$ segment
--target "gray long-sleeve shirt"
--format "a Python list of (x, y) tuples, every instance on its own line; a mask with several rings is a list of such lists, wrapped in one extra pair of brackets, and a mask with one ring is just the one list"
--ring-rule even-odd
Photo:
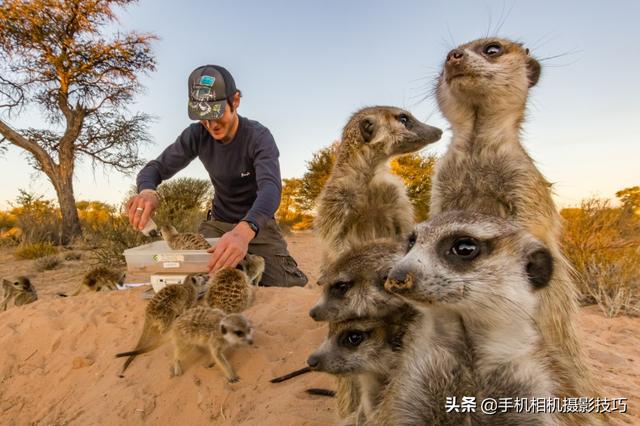
[(228, 143), (223, 143), (212, 138), (205, 128), (199, 123), (195, 123), (186, 128), (173, 144), (167, 147), (158, 158), (149, 162), (137, 175), (137, 190), (154, 189), (163, 181), (170, 178), (198, 157), (208, 172), (214, 188), (213, 217), (217, 220), (234, 223), (244, 219), (252, 222), (262, 228), (266, 220), (273, 217), (280, 203), (281, 191), (281, 181), (279, 163), (279, 151), (269, 130), (258, 122), (239, 116), (239, 125), (235, 138)]

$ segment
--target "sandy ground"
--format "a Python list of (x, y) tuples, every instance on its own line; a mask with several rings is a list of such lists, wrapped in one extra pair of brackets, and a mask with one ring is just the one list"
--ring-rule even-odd
[[(17, 274), (31, 275), (40, 297), (37, 302), (0, 313), (0, 425), (101, 425), (171, 424), (270, 425), (329, 425), (337, 422), (333, 399), (308, 395), (303, 391), (310, 387), (334, 388), (333, 381), (329, 376), (316, 373), (302, 376), (281, 384), (270, 384), (269, 379), (305, 365), (306, 358), (321, 342), (326, 332), (325, 325), (313, 322), (306, 314), (318, 297), (317, 279), (319, 252), (317, 242), (310, 233), (299, 233), (288, 237), (291, 252), (310, 278), (310, 286), (292, 289), (260, 288), (255, 305), (246, 312), (256, 329), (254, 347), (237, 347), (228, 354), (241, 379), (238, 383), (228, 384), (219, 370), (203, 368), (205, 357), (195, 352), (182, 377), (169, 378), (171, 351), (170, 344), (135, 360), (123, 379), (117, 376), (123, 360), (114, 358), (114, 353), (132, 348), (141, 328), (145, 301), (140, 298), (143, 289), (86, 295), (63, 299), (55, 297), (56, 292), (73, 290), (87, 268), (85, 260), (66, 262), (56, 270), (39, 273), (33, 272), (33, 261), (16, 261), (9, 249), (0, 249), (0, 277)], [(612, 424), (640, 424), (640, 318), (604, 318), (596, 306), (582, 308), (579, 319), (586, 351), (596, 375), (602, 382), (602, 397), (627, 397), (629, 414), (612, 416)]]

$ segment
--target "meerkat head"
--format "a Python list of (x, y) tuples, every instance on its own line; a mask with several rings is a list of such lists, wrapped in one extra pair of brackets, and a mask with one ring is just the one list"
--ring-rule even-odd
[(391, 269), (385, 288), (416, 306), (445, 305), (466, 313), (472, 312), (513, 312), (514, 306), (531, 314), (538, 307), (535, 291), (546, 286), (550, 281), (553, 270), (552, 256), (546, 247), (518, 225), (500, 218), (466, 212), (453, 211), (441, 214), (426, 222), (419, 224), (408, 240), (406, 256)]
[(323, 287), (323, 292), (319, 302), (308, 312), (315, 321), (341, 321), (352, 318), (371, 315), (382, 316), (388, 311), (402, 304), (402, 300), (391, 297), (384, 290), (384, 283), (393, 264), (402, 257), (402, 244), (389, 239), (381, 239), (365, 243), (351, 248), (326, 267), (318, 280), (318, 284)]
[(306, 360), (311, 369), (337, 375), (343, 375), (358, 374), (366, 372), (388, 372), (389, 366), (389, 358), (402, 347), (402, 338), (405, 329), (395, 324), (390, 324), (384, 319), (358, 319), (346, 321), (330, 323), (328, 336), (318, 349)]
[(437, 83), (437, 99), (442, 112), (453, 124), (467, 112), (486, 105), (492, 112), (501, 109), (515, 111), (520, 115), (524, 107), (529, 89), (538, 82), (541, 70), (539, 62), (529, 55), (529, 50), (518, 43), (498, 38), (485, 38), (466, 43), (450, 51), (447, 56)]
[(348, 122), (343, 131), (342, 140), (338, 148), (338, 161), (345, 161), (351, 163), (359, 158), (368, 163), (372, 161), (376, 163), (383, 162), (391, 157), (417, 151), (427, 145), (440, 139), (442, 131), (419, 121), (409, 112), (399, 108), (387, 106), (366, 107), (353, 115)]
[(220, 325), (220, 333), (228, 344), (233, 345), (246, 344), (253, 345), (253, 329), (247, 318), (241, 314), (229, 314), (222, 319)]
[(18, 276), (17, 278), (9, 280), (3, 278), (3, 284), (7, 285), (20, 292), (30, 292), (34, 291), (34, 288), (30, 281), (28, 277), (24, 276)]
[(165, 240), (167, 240), (179, 234), (175, 227), (171, 225), (164, 225), (160, 227), (160, 232), (162, 236)]
[(252, 282), (257, 285), (259, 283), (253, 282), (265, 271), (265, 262), (264, 258), (260, 256), (247, 253), (244, 258), (236, 267), (238, 269), (246, 273), (249, 278)]
[(186, 276), (184, 282), (192, 285), (197, 290), (205, 289), (207, 287), (209, 280), (208, 274), (204, 273), (194, 273)]

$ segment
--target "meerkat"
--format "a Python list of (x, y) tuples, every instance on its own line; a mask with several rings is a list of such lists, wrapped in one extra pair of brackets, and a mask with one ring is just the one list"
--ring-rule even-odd
[[(559, 384), (551, 369), (552, 355), (545, 348), (541, 332), (535, 320), (539, 304), (537, 293), (550, 284), (555, 261), (546, 245), (515, 223), (496, 217), (461, 211), (452, 211), (436, 216), (428, 222), (418, 225), (409, 238), (407, 254), (391, 269), (385, 287), (419, 309), (439, 309), (438, 315), (430, 315), (441, 320), (443, 310), (447, 310), (460, 318), (468, 349), (462, 363), (469, 363), (477, 402), (487, 398), (524, 398), (528, 399), (557, 397)], [(519, 412), (515, 409), (484, 416), (480, 411), (471, 416), (476, 424), (537, 425), (556, 425), (559, 419), (550, 413)], [(402, 380), (412, 381), (416, 373), (410, 366), (386, 398), (392, 401), (385, 406), (392, 410), (379, 418), (387, 418), (391, 424), (409, 424), (408, 419), (402, 417), (399, 402), (416, 397), (402, 392), (413, 392), (413, 386)], [(425, 394), (428, 401), (444, 410), (443, 393), (437, 392)], [(434, 336), (425, 341), (413, 340), (429, 357)]]
[[(117, 285), (122, 285), (126, 276), (126, 272), (118, 271), (103, 266), (99, 266), (93, 268), (86, 273), (77, 289), (69, 296), (75, 296), (82, 293), (89, 292), (112, 291), (117, 290)], [(64, 297), (68, 297), (67, 293), (57, 293), (58, 296)]]
[(205, 298), (205, 302), (209, 307), (219, 309), (226, 313), (238, 313), (244, 311), (253, 303), (255, 290), (246, 273), (239, 269), (229, 267), (225, 267), (215, 272), (211, 277), (209, 281), (209, 288)]
[(339, 376), (346, 376), (355, 378), (361, 396), (357, 410), (345, 419), (341, 424), (364, 424), (371, 416), (378, 403), (384, 389), (394, 371), (403, 346), (403, 339), (409, 324), (415, 319), (416, 311), (410, 310), (399, 310), (381, 318), (361, 318), (331, 323), (328, 336), (318, 349), (308, 358), (307, 362), (311, 370), (324, 372)]
[(381, 317), (398, 308), (405, 303), (401, 299), (390, 294), (383, 289), (389, 271), (395, 262), (399, 261), (403, 254), (404, 245), (393, 239), (378, 239), (355, 245), (344, 252), (334, 261), (325, 266), (324, 270), (318, 280), (318, 284), (322, 287), (322, 296), (315, 306), (310, 310), (309, 314), (315, 321), (342, 321), (358, 317)]
[(407, 111), (395, 107), (377, 106), (365, 108), (353, 114), (343, 130), (341, 142), (338, 147), (334, 168), (318, 199), (318, 210), (314, 224), (314, 228), (327, 249), (325, 254), (330, 258), (339, 254), (349, 245), (379, 238), (404, 238), (414, 224), (413, 209), (401, 180), (390, 172), (389, 161), (392, 157), (417, 151), (427, 145), (440, 139), (442, 133), (440, 129), (425, 124), (417, 120)]
[(31, 303), (38, 299), (36, 290), (27, 276), (19, 276), (14, 279), (3, 279), (2, 283), (3, 295), (3, 299), (0, 305), (0, 310), (3, 311), (7, 310), (9, 304), (12, 300), (14, 306), (19, 306)]
[(542, 330), (545, 344), (561, 351), (556, 373), (564, 387), (560, 396), (597, 396), (598, 392), (591, 380), (576, 333), (574, 318), (578, 308), (575, 286), (572, 279), (572, 268), (560, 249), (562, 222), (551, 196), (550, 184), (538, 170), (519, 141), (529, 89), (537, 83), (541, 72), (541, 66), (522, 45), (504, 39), (490, 38), (477, 40), (463, 45), (449, 52), (437, 84), (436, 92), (439, 108), (452, 125), (453, 139), (445, 155), (437, 164), (432, 188), (430, 212), (434, 214), (450, 210), (464, 210), (499, 216), (515, 221), (548, 246), (555, 260), (554, 274), (549, 286), (537, 293), (541, 303), (536, 319)]
[(228, 381), (232, 383), (240, 380), (224, 355), (224, 351), (231, 346), (239, 344), (253, 344), (252, 327), (248, 320), (241, 314), (226, 314), (221, 310), (202, 306), (198, 306), (188, 310), (176, 320), (171, 332), (171, 336), (174, 346), (174, 361), (171, 371), (171, 376), (179, 376), (183, 374), (182, 363), (184, 357), (193, 346), (209, 349), (212, 361), (208, 366), (216, 364), (222, 369)]
[(202, 275), (195, 274), (186, 276), (183, 284), (170, 284), (160, 290), (149, 302), (145, 308), (145, 313), (143, 329), (134, 350), (116, 354), (116, 357), (128, 357), (123, 365), (120, 375), (124, 372), (137, 355), (151, 351), (164, 343), (166, 334), (177, 317), (185, 311), (195, 305), (199, 292), (206, 287), (206, 281)]
[(202, 234), (196, 233), (180, 233), (172, 226), (161, 226), (161, 234), (163, 238), (167, 243), (171, 250), (208, 250), (211, 246)]
[(254, 286), (258, 286), (262, 278), (265, 268), (265, 262), (264, 258), (258, 255), (247, 253), (244, 258), (237, 267), (246, 273), (250, 281)]

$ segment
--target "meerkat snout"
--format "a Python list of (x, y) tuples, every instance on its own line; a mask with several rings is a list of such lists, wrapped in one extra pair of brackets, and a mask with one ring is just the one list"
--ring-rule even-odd
[(308, 366), (312, 368), (317, 368), (320, 362), (320, 357), (319, 357), (315, 355), (310, 355), (307, 361)]
[(465, 54), (463, 50), (457, 48), (452, 50), (448, 53), (446, 60), (448, 65), (449, 64), (455, 64), (459, 62), (464, 56)]
[(414, 284), (415, 279), (415, 275), (413, 273), (402, 267), (394, 267), (389, 274), (386, 281), (384, 285), (386, 290), (392, 292), (401, 292), (404, 290), (408, 290), (412, 288)]

